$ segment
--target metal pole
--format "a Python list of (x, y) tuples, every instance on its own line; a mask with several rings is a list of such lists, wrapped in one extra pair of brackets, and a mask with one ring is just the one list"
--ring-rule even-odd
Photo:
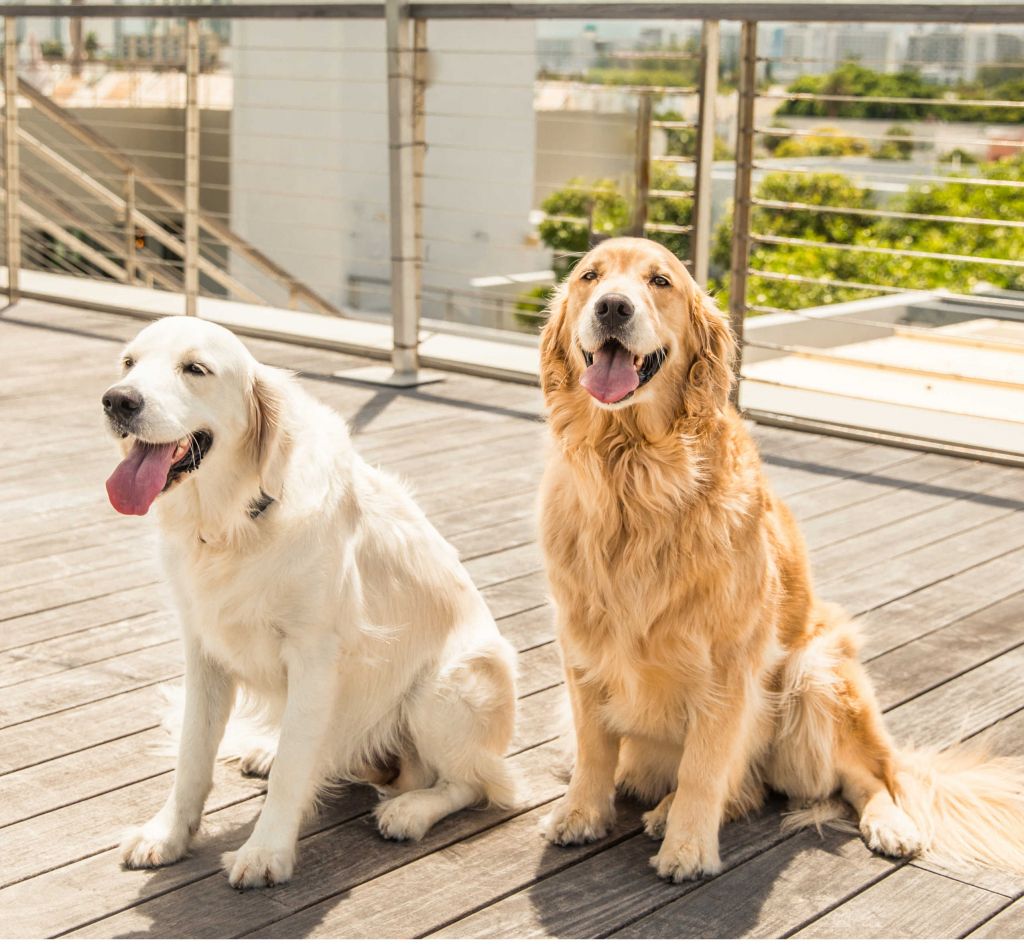
[(4, 180), (6, 196), (5, 218), (6, 234), (6, 260), (8, 271), (8, 297), (10, 305), (16, 303), (20, 296), (21, 237), (20, 227), (20, 195), (17, 91), (18, 87), (16, 18), (8, 16), (4, 18), (4, 88), (5, 102), (4, 125)]
[(735, 367), (737, 379), (732, 396), (733, 401), (738, 407), (739, 374), (742, 368), (742, 358), (750, 241), (751, 194), (754, 136), (754, 109), (756, 97), (757, 37), (757, 23), (745, 20), (741, 27), (736, 151), (729, 300), (730, 317), (733, 331), (738, 343)]
[(716, 123), (716, 100), (717, 96), (720, 44), (720, 23), (709, 19), (703, 25), (699, 108), (695, 158), (694, 203), (692, 217), (691, 259), (694, 278), (699, 285), (706, 286), (709, 275), (711, 216), (712, 205), (711, 195)]
[(650, 182), (650, 146), (652, 103), (652, 94), (645, 92), (640, 94), (638, 101), (635, 168), (635, 190), (634, 211), (632, 225), (632, 234), (638, 237), (644, 237), (647, 223)]
[(414, 91), (413, 58), (411, 54), (411, 25), (405, 0), (386, 0), (388, 95), (389, 174), (391, 272), (391, 299), (393, 326), (392, 364), (394, 384), (415, 383), (418, 372), (417, 252), (415, 163), (417, 150), (413, 109)]
[(125, 248), (125, 268), (129, 284), (135, 284), (137, 279), (136, 245), (135, 232), (136, 186), (134, 170), (130, 170), (126, 173), (125, 194), (125, 232), (124, 236)]
[(199, 19), (189, 18), (186, 24), (186, 94), (185, 117), (185, 195), (184, 218), (184, 271), (185, 313), (193, 316), (197, 315), (197, 301), (199, 290), (199, 251), (200, 121), (198, 95), (198, 87), (200, 67), (199, 44)]
[(416, 269), (416, 315), (422, 314), (422, 299), (424, 255), (423, 214), (424, 170), (426, 154), (426, 103), (427, 71), (427, 19), (414, 19), (413, 24), (413, 135), (416, 146), (414, 164), (414, 221)]

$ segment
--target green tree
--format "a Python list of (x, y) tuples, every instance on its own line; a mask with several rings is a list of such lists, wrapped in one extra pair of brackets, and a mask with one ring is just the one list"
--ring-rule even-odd
[(792, 135), (781, 139), (774, 151), (776, 157), (785, 158), (815, 156), (847, 156), (864, 155), (869, 152), (869, 146), (865, 139), (841, 134), (841, 130), (834, 127), (823, 126), (814, 128), (809, 135)]
[(84, 48), (86, 56), (90, 61), (95, 59), (100, 47), (98, 36), (94, 31), (90, 31), (86, 36), (84, 42)]
[[(541, 240), (547, 247), (557, 252), (581, 253), (588, 250), (591, 233), (611, 235), (623, 233), (629, 222), (629, 206), (612, 179), (589, 181), (578, 177), (572, 179), (561, 189), (548, 196), (540, 205), (546, 217), (537, 227)], [(554, 269), (559, 280), (571, 269), (572, 260), (563, 257), (560, 261), (557, 257)]]
[[(913, 143), (898, 138), (895, 140), (889, 139), (879, 142), (871, 153), (873, 158), (888, 160), (910, 160), (913, 150)], [(913, 133), (909, 128), (899, 125), (894, 125), (887, 129), (885, 135), (892, 137), (910, 137)]]
[[(666, 154), (693, 159), (696, 155), (697, 141), (696, 129), (688, 128), (677, 129), (670, 128), (665, 130), (666, 136)], [(713, 154), (714, 160), (729, 160), (735, 157), (728, 144), (722, 137), (715, 135)], [(655, 120), (677, 122), (683, 121), (683, 115), (675, 110), (665, 110), (655, 114)]]

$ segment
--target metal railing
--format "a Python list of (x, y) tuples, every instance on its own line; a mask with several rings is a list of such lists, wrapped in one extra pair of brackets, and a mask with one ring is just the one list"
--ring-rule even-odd
[[(493, 21), (667, 19), (701, 23), (699, 49), (621, 52), (614, 58), (628, 65), (647, 58), (695, 65), (695, 83), (628, 83), (612, 88), (635, 107), (628, 210), (621, 231), (685, 243), (689, 266), (700, 284), (714, 283), (728, 294), (728, 311), (741, 345), (735, 399), (739, 403), (749, 380), (776, 387), (744, 354), (813, 358), (843, 366), (879, 370), (886, 361), (776, 337), (758, 315), (797, 315), (807, 325), (865, 328), (941, 343), (967, 339), (936, 326), (786, 307), (771, 288), (808, 288), (850, 301), (924, 290), (908, 281), (884, 281), (856, 273), (824, 273), (765, 255), (771, 248), (844, 255), (857, 260), (886, 259), (1020, 271), (1021, 260), (957, 248), (925, 248), (901, 241), (823, 238), (786, 230), (797, 214), (846, 220), (1020, 230), (1024, 221), (1006, 217), (770, 196), (760, 188), (771, 174), (810, 178), (823, 170), (794, 149), (789, 159), (767, 155), (766, 140), (839, 142), (850, 139), (917, 150), (933, 145), (934, 137), (921, 131), (794, 128), (764, 117), (766, 103), (824, 105), (835, 114), (851, 103), (884, 108), (1022, 110), (1024, 102), (1010, 98), (880, 95), (796, 91), (766, 87), (765, 68), (813, 58), (763, 54), (758, 48), (759, 27), (766, 22), (1024, 24), (1024, 4), (842, 3), (401, 3), (87, 5), (68, 7), (16, 4), (5, 9), (5, 238), (10, 296), (16, 300), (21, 259), (45, 267), (47, 248), (20, 244), (25, 225), (45, 229), (94, 271), (122, 284), (140, 277), (155, 287), (184, 290), (187, 311), (195, 312), (199, 294), (214, 289), (238, 301), (265, 300), (231, 265), (240, 259), (314, 311), (338, 316), (349, 313), (337, 294), (297, 277), (289, 248), (275, 246), (272, 228), (263, 243), (247, 239), (228, 214), (203, 210), (201, 190), (212, 187), (202, 180), (199, 39), (202, 20), (371, 23), (381, 31), (345, 52), (368, 60), (370, 71), (345, 81), (365, 86), (367, 105), (354, 96), (348, 110), (387, 119), (381, 135), (353, 141), (365, 154), (357, 173), (386, 181), (385, 198), (352, 195), (366, 217), (387, 216), (388, 249), (355, 247), (347, 287), (386, 293), (392, 328), (392, 362), (396, 382), (417, 382), (421, 317), (428, 312), (447, 314), (456, 302), (522, 314), (515, 291), (454, 288), (483, 276), (470, 262), (460, 269), (455, 252), (442, 259), (431, 251), (447, 244), (473, 255), (478, 239), (446, 231), (448, 217), (465, 214), (466, 206), (445, 197), (461, 186), (468, 194), (507, 187), (501, 149), (460, 130), (459, 122), (497, 120), (534, 126), (534, 115), (473, 115), (460, 108), (458, 89), (489, 82), (497, 95), (516, 86), (480, 72), (468, 77), (436, 76), (434, 66), (477, 56), (485, 63), (489, 49), (446, 49), (442, 28), (453, 22)], [(169, 182), (74, 118), (16, 74), (16, 20), (54, 17), (182, 19), (186, 25), (183, 170), (180, 183)], [(97, 230), (87, 242), (67, 224), (67, 200), (18, 164), (23, 149), (51, 169), (73, 174), (67, 155), (18, 126), (18, 95), (84, 146), (116, 166), (124, 181), (119, 189), (77, 165), (78, 188), (118, 217), (121, 235)], [(729, 261), (713, 261), (713, 177), (722, 51), (721, 21), (739, 21)], [(893, 184), (1019, 189), (1024, 183), (982, 173), (942, 174), (933, 167), (889, 167), (883, 177)], [(599, 187), (538, 180), (535, 192), (589, 187), (592, 199), (584, 216), (553, 212), (546, 219), (592, 229)], [(696, 116), (660, 118), (654, 110), (659, 96), (696, 96)], [(472, 175), (431, 168), (431, 155), (478, 155)], [(960, 145), (1019, 148), (1023, 143), (1009, 135), (982, 136), (975, 130), (960, 137)], [(684, 156), (656, 145), (657, 137), (694, 131), (693, 155)], [(270, 83), (336, 81), (289, 76), (286, 62), (260, 76)], [(652, 175), (663, 164), (693, 182), (659, 188)], [(657, 202), (693, 202), (673, 220), (651, 214)], [(994, 298), (960, 293), (945, 295), (957, 307), (991, 302)], [(139, 230), (168, 252), (158, 259), (135, 240)], [(997, 307), (1013, 321), (1024, 304), (1000, 296)], [(852, 174), (869, 192), (878, 170), (859, 170)], [(984, 448), (950, 440), (947, 449), (985, 455)], [(315, 167), (316, 172), (349, 173), (344, 160)], [(753, 415), (788, 423), (790, 414), (754, 409)], [(580, 146), (579, 160), (611, 158)], [(548, 150), (571, 161), (571, 148), (555, 145)], [(431, 134), (439, 121), (452, 126), (448, 136)], [(579, 92), (596, 91), (585, 79), (570, 84)], [(431, 108), (430, 96), (442, 92), (445, 106)], [(554, 248), (556, 261), (580, 253)], [(306, 106), (312, 123), (327, 111)], [(246, 195), (243, 185), (231, 182), (230, 194)], [(930, 371), (936, 379), (972, 378)], [(316, 182), (302, 199), (316, 200)], [(300, 193), (282, 189), (282, 202)], [(163, 216), (146, 204), (157, 199)]]

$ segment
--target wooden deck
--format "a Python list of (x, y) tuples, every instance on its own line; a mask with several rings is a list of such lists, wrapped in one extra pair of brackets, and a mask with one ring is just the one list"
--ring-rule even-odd
[[(261, 806), (264, 784), (219, 765), (203, 832), (188, 860), (148, 874), (121, 870), (114, 850), (122, 827), (148, 819), (167, 795), (173, 763), (151, 749), (160, 740), (161, 688), (181, 675), (181, 655), (164, 588), (151, 561), (152, 523), (114, 514), (102, 487), (116, 457), (101, 420), (99, 396), (111, 379), (119, 345), (140, 327), (130, 320), (26, 302), (0, 317), (0, 936), (153, 937), (301, 936), (454, 937), (1023, 936), (1024, 880), (996, 873), (948, 870), (876, 857), (849, 834), (780, 833), (780, 803), (750, 822), (730, 825), (722, 834), (726, 872), (711, 881), (675, 886), (660, 882), (646, 864), (655, 847), (638, 830), (639, 807), (624, 802), (612, 837), (596, 845), (567, 849), (548, 846), (536, 833), (537, 820), (563, 789), (550, 772), (562, 688), (532, 516), (543, 456), (540, 395), (532, 388), (455, 375), (417, 392), (396, 392), (332, 380), (331, 372), (365, 362), (298, 346), (251, 341), (258, 358), (301, 371), (310, 390), (346, 415), (364, 456), (404, 475), (438, 528), (457, 546), (507, 636), (521, 652), (520, 719), (513, 756), (532, 786), (529, 799), (515, 815), (469, 810), (442, 823), (419, 845), (382, 842), (371, 823), (372, 790), (349, 787), (304, 829), (296, 878), (286, 886), (239, 895), (228, 887), (217, 857), (241, 844)], [(773, 481), (803, 521), (822, 593), (857, 612), (868, 635), (867, 660), (891, 729), (899, 740), (945, 744), (959, 736), (993, 732), (1001, 750), (1024, 752), (1024, 471), (759, 426), (756, 431)]]

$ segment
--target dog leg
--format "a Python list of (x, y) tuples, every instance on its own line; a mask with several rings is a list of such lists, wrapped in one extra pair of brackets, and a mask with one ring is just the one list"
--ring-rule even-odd
[(229, 676), (201, 652), (196, 639), (186, 639), (185, 705), (178, 760), (171, 794), (161, 811), (144, 826), (126, 831), (120, 849), (123, 864), (129, 868), (148, 868), (168, 865), (185, 856), (192, 836), (199, 826), (205, 801), (211, 788), (215, 757), (233, 704), (234, 686)]
[(731, 792), (742, 782), (755, 705), (750, 695), (751, 688), (742, 677), (734, 676), (715, 693), (720, 697), (729, 698), (728, 704), (710, 700), (701, 707), (699, 716), (691, 717), (677, 776), (677, 788), (668, 811), (662, 846), (651, 862), (660, 877), (677, 882), (717, 874), (721, 869), (718, 840), (726, 803)]
[(442, 781), (429, 788), (413, 790), (382, 802), (375, 810), (379, 831), (385, 839), (418, 841), (439, 820), (478, 801), (481, 797), (478, 788), (469, 783), (454, 781)]
[(576, 761), (567, 793), (559, 805), (542, 820), (541, 832), (548, 840), (559, 845), (577, 844), (595, 841), (607, 835), (614, 820), (615, 775), (619, 746), (619, 737), (608, 730), (600, 713), (598, 690), (591, 684), (583, 683), (575, 669), (566, 666), (566, 679), (572, 705), (577, 744)]
[(276, 755), (270, 772), (266, 802), (250, 837), (239, 851), (223, 855), (222, 861), (233, 887), (243, 889), (281, 884), (289, 880), (293, 873), (297, 839), (302, 818), (313, 799), (320, 776), (324, 741), (331, 727), (337, 687), (335, 663), (331, 657), (301, 657), (290, 659), (287, 696)]

